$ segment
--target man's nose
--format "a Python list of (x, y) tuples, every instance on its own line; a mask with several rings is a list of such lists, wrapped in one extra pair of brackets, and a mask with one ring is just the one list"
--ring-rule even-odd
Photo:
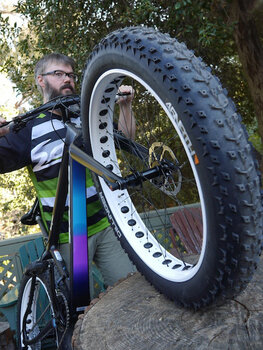
[(64, 82), (69, 82), (70, 80), (69, 76), (65, 74), (64, 77)]

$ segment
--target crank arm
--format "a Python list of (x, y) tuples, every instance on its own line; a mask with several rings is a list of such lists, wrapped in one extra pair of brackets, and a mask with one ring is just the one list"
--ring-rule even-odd
[(158, 176), (163, 175), (165, 169), (161, 166), (157, 166), (142, 172), (138, 172), (128, 175), (125, 179), (115, 174), (96, 160), (91, 156), (86, 153), (78, 147), (73, 143), (70, 147), (69, 152), (71, 157), (78, 162), (99, 176), (103, 178), (108, 185), (112, 191), (125, 189), (129, 187), (134, 187), (139, 185), (144, 181), (153, 179)]

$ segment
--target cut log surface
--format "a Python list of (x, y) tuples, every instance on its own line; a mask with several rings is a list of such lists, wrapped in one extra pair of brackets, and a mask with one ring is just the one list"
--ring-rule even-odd
[(220, 305), (213, 305), (195, 312), (178, 306), (155, 290), (138, 272), (122, 281), (95, 300), (91, 304), (80, 317), (76, 324), (73, 336), (74, 350), (152, 350), (213, 349), (234, 350), (263, 349), (263, 260), (261, 259), (257, 272), (245, 291), (234, 299), (227, 300)]
[(15, 341), (13, 337), (13, 332), (10, 330), (8, 322), (0, 322), (0, 350), (15, 350)]

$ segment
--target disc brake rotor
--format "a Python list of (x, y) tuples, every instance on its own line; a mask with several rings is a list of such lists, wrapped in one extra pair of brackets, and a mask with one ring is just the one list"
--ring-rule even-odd
[[(178, 166), (179, 163), (172, 149), (161, 142), (154, 142), (149, 150), (149, 164), (150, 168), (160, 165), (164, 163), (168, 165), (172, 163), (173, 167), (170, 167), (169, 173), (166, 171), (163, 175), (159, 176), (151, 181), (154, 185), (159, 187), (159, 189), (165, 193), (170, 196), (176, 196), (179, 192), (181, 188), (182, 182), (182, 175), (179, 167)], [(176, 171), (174, 168), (174, 164), (176, 164)]]

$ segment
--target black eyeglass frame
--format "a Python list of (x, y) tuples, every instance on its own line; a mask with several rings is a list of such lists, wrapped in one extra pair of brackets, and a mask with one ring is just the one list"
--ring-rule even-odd
[(65, 76), (67, 76), (72, 80), (75, 82), (79, 81), (78, 80), (78, 76), (74, 73), (72, 72), (68, 73), (64, 71), (60, 70), (55, 70), (53, 71), (52, 71), (40, 74), (40, 75), (45, 76), (50, 75), (57, 76), (55, 77), (59, 78), (61, 77), (57, 75), (57, 73), (61, 73), (62, 74), (61, 78)]

